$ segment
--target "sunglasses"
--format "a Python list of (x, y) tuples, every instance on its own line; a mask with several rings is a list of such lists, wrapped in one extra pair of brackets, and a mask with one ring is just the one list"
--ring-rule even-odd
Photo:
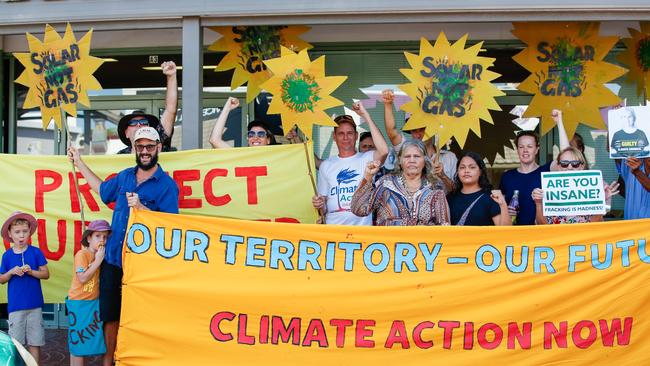
[(581, 161), (577, 160), (561, 160), (560, 162), (559, 160), (559, 164), (562, 168), (566, 168), (570, 165), (572, 166), (570, 167), (576, 168), (580, 167), (583, 163)]
[(252, 130), (247, 133), (248, 138), (252, 138), (256, 137), (261, 138), (265, 138), (267, 135), (266, 131), (254, 131)]
[(157, 145), (158, 144), (150, 144), (148, 145), (135, 145), (135, 148), (137, 152), (142, 152), (145, 150), (148, 152), (152, 152), (156, 149)]
[(146, 119), (132, 119), (128, 122), (128, 126), (149, 126), (149, 121)]

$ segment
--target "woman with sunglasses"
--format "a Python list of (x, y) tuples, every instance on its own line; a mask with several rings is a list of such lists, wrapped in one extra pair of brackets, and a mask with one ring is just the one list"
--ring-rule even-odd
[[(532, 193), (532, 198), (536, 206), (536, 224), (560, 224), (583, 223), (603, 221), (603, 215), (586, 215), (564, 216), (543, 216), (543, 206), (542, 201), (544, 191), (540, 188), (535, 188)], [(570, 171), (585, 170), (589, 169), (587, 161), (581, 151), (574, 147), (567, 147), (561, 151), (556, 160), (556, 168), (551, 169), (555, 171)], [(605, 199), (608, 203), (613, 195), (618, 194), (618, 188), (619, 184), (614, 182), (610, 185), (604, 184), (605, 195)]]
[[(229, 113), (240, 106), (239, 99), (233, 97), (229, 97), (224, 106), (219, 116), (211, 133), (209, 141), (213, 148), (231, 148), (232, 146), (223, 140), (223, 135), (225, 131), (225, 126)], [(267, 124), (260, 120), (254, 120), (249, 123), (247, 127), (247, 140), (248, 146), (263, 146), (276, 144), (276, 141)]]

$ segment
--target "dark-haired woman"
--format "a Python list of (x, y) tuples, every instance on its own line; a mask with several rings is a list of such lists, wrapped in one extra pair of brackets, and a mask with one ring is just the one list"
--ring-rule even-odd
[[(225, 131), (225, 126), (229, 113), (240, 106), (239, 99), (233, 97), (229, 97), (224, 106), (219, 116), (211, 133), (209, 141), (213, 148), (232, 148), (229, 144), (223, 140), (223, 135)], [(247, 142), (248, 146), (259, 146), (274, 145), (276, 144), (275, 139), (268, 126), (264, 121), (254, 120), (249, 123), (247, 127)]]
[(500, 190), (493, 190), (488, 178), (485, 164), (481, 156), (474, 152), (466, 152), (458, 163), (457, 172), (454, 191), (447, 196), (450, 212), (451, 224), (461, 226), (477, 226), (508, 225), (512, 224), (504, 197)]

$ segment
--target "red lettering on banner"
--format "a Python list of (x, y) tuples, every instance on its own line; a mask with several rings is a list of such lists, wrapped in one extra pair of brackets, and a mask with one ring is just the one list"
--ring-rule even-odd
[(531, 349), (532, 326), (532, 322), (526, 322), (522, 323), (522, 330), (519, 329), (518, 323), (510, 322), (508, 325), (508, 330), (507, 349), (515, 349), (515, 339), (519, 344), (520, 349)]
[(567, 323), (568, 322), (564, 321), (559, 323), (560, 329), (558, 330), (552, 322), (544, 322), (544, 349), (552, 349), (552, 343), (551, 336), (555, 341), (559, 348), (567, 348)]
[(220, 328), (220, 324), (222, 320), (226, 320), (231, 321), (235, 318), (235, 314), (231, 312), (219, 312), (214, 315), (211, 320), (210, 325), (210, 331), (212, 335), (217, 341), (224, 342), (232, 340), (233, 338), (232, 334), (222, 332)]
[(247, 314), (239, 314), (238, 319), (238, 332), (237, 343), (251, 345), (255, 344), (255, 337), (246, 334), (247, 326)]
[[(493, 349), (497, 348), (500, 344), (503, 338), (503, 331), (500, 326), (494, 323), (487, 323), (482, 325), (479, 329), (477, 333), (477, 339), (480, 346), (485, 349)], [(488, 340), (487, 334), (488, 330), (495, 334), (493, 340)]]
[[(44, 193), (53, 191), (60, 187), (62, 183), (62, 178), (61, 174), (51, 170), (35, 170), (35, 213), (44, 212)], [(45, 183), (46, 179), (51, 179), (51, 183)]]
[(289, 321), (289, 325), (285, 327), (284, 323), (283, 318), (278, 316), (272, 316), (271, 327), (272, 331), (271, 338), (271, 344), (278, 344), (279, 339), (284, 343), (288, 343), (291, 337), (291, 343), (295, 345), (299, 345), (301, 343), (299, 342), (301, 323), (301, 318), (293, 318)]
[(269, 316), (267, 315), (263, 315), (260, 320), (260, 331), (259, 340), (260, 344), (267, 344), (268, 342), (269, 326)]
[(183, 184), (187, 181), (198, 181), (200, 178), (200, 172), (197, 168), (192, 170), (177, 170), (173, 172), (173, 178), (177, 185), (179, 189), (179, 208), (202, 208), (202, 200), (195, 198), (185, 198), (192, 195), (192, 187)]
[(468, 350), (469, 350), (473, 349), (474, 341), (474, 323), (472, 322), (465, 322), (464, 327), (464, 340), (463, 349)]
[(227, 177), (228, 173), (227, 169), (216, 168), (209, 171), (206, 175), (204, 182), (204, 194), (207, 202), (214, 206), (222, 206), (228, 203), (232, 200), (230, 195), (226, 194), (221, 196), (215, 196), (213, 192), (213, 186), (212, 181), (217, 177)]
[[(578, 322), (575, 326), (572, 331), (572, 339), (574, 344), (579, 348), (583, 349), (587, 348), (592, 345), (595, 341), (597, 337), (597, 330), (595, 324), (591, 321), (583, 320)], [(582, 338), (582, 333), (583, 329), (587, 329), (588, 333), (586, 338)]]
[(425, 349), (433, 347), (433, 341), (424, 341), (422, 338), (422, 333), (424, 329), (430, 329), (435, 327), (435, 323), (429, 321), (425, 321), (416, 325), (413, 331), (413, 338), (415, 345), (419, 348)]
[(460, 321), (439, 321), (437, 326), (444, 329), (443, 336), (443, 348), (450, 349), (452, 341), (453, 329), (460, 327)]
[[(96, 201), (91, 192), (91, 186), (87, 183), (79, 184), (79, 189), (80, 193), (84, 198), (88, 206), (91, 211), (96, 212), (100, 210), (99, 206)], [(80, 212), (80, 207), (79, 198), (76, 193), (75, 185), (72, 172), (68, 173), (69, 182), (69, 186), (71, 202), (71, 210), (74, 214)], [(76, 173), (78, 179), (83, 179), (83, 175), (79, 172)]]
[(612, 325), (610, 329), (607, 322), (607, 321), (603, 319), (599, 320), (600, 329), (602, 335), (603, 345), (607, 347), (612, 347), (614, 344), (614, 338), (617, 338), (617, 345), (629, 345), (633, 321), (633, 317), (626, 317), (624, 320), (623, 330), (621, 330), (621, 319), (617, 318), (612, 320)]
[(370, 337), (374, 334), (372, 329), (368, 329), (365, 327), (374, 327), (376, 323), (374, 320), (360, 319), (356, 321), (355, 344), (356, 347), (367, 348), (371, 348), (375, 346), (375, 341), (371, 340), (365, 338)]
[(336, 327), (336, 345), (339, 349), (344, 347), (346, 332), (346, 328), (353, 325), (353, 320), (349, 319), (331, 319), (329, 324)]
[(247, 177), (248, 205), (254, 205), (258, 203), (257, 182), (257, 176), (267, 176), (267, 166), (254, 166), (252, 167), (235, 167), (235, 177)]
[(409, 349), (410, 347), (405, 326), (404, 321), (400, 320), (395, 320), (392, 324), (386, 341), (384, 347), (387, 348), (392, 348), (395, 343), (400, 343), (403, 350), (404, 349)]
[(57, 252), (52, 252), (49, 250), (46, 230), (46, 223), (45, 219), (38, 219), (37, 221), (38, 223), (37, 232), (39, 247), (44, 254), (47, 259), (54, 260), (58, 260), (62, 257), (65, 252), (66, 242), (66, 220), (57, 220), (57, 228), (58, 240), (59, 246)]
[(310, 347), (313, 342), (318, 342), (319, 347), (328, 347), (329, 345), (323, 323), (320, 319), (312, 319), (309, 324), (304, 337), (302, 344), (302, 346), (306, 346)]

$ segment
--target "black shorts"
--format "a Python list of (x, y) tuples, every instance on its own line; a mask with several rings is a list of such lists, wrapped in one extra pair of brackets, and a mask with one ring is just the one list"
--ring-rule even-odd
[(104, 322), (111, 322), (120, 320), (122, 289), (122, 280), (123, 272), (121, 268), (108, 263), (104, 261), (101, 265), (100, 270), (100, 293), (99, 297), (100, 303), (100, 319)]

